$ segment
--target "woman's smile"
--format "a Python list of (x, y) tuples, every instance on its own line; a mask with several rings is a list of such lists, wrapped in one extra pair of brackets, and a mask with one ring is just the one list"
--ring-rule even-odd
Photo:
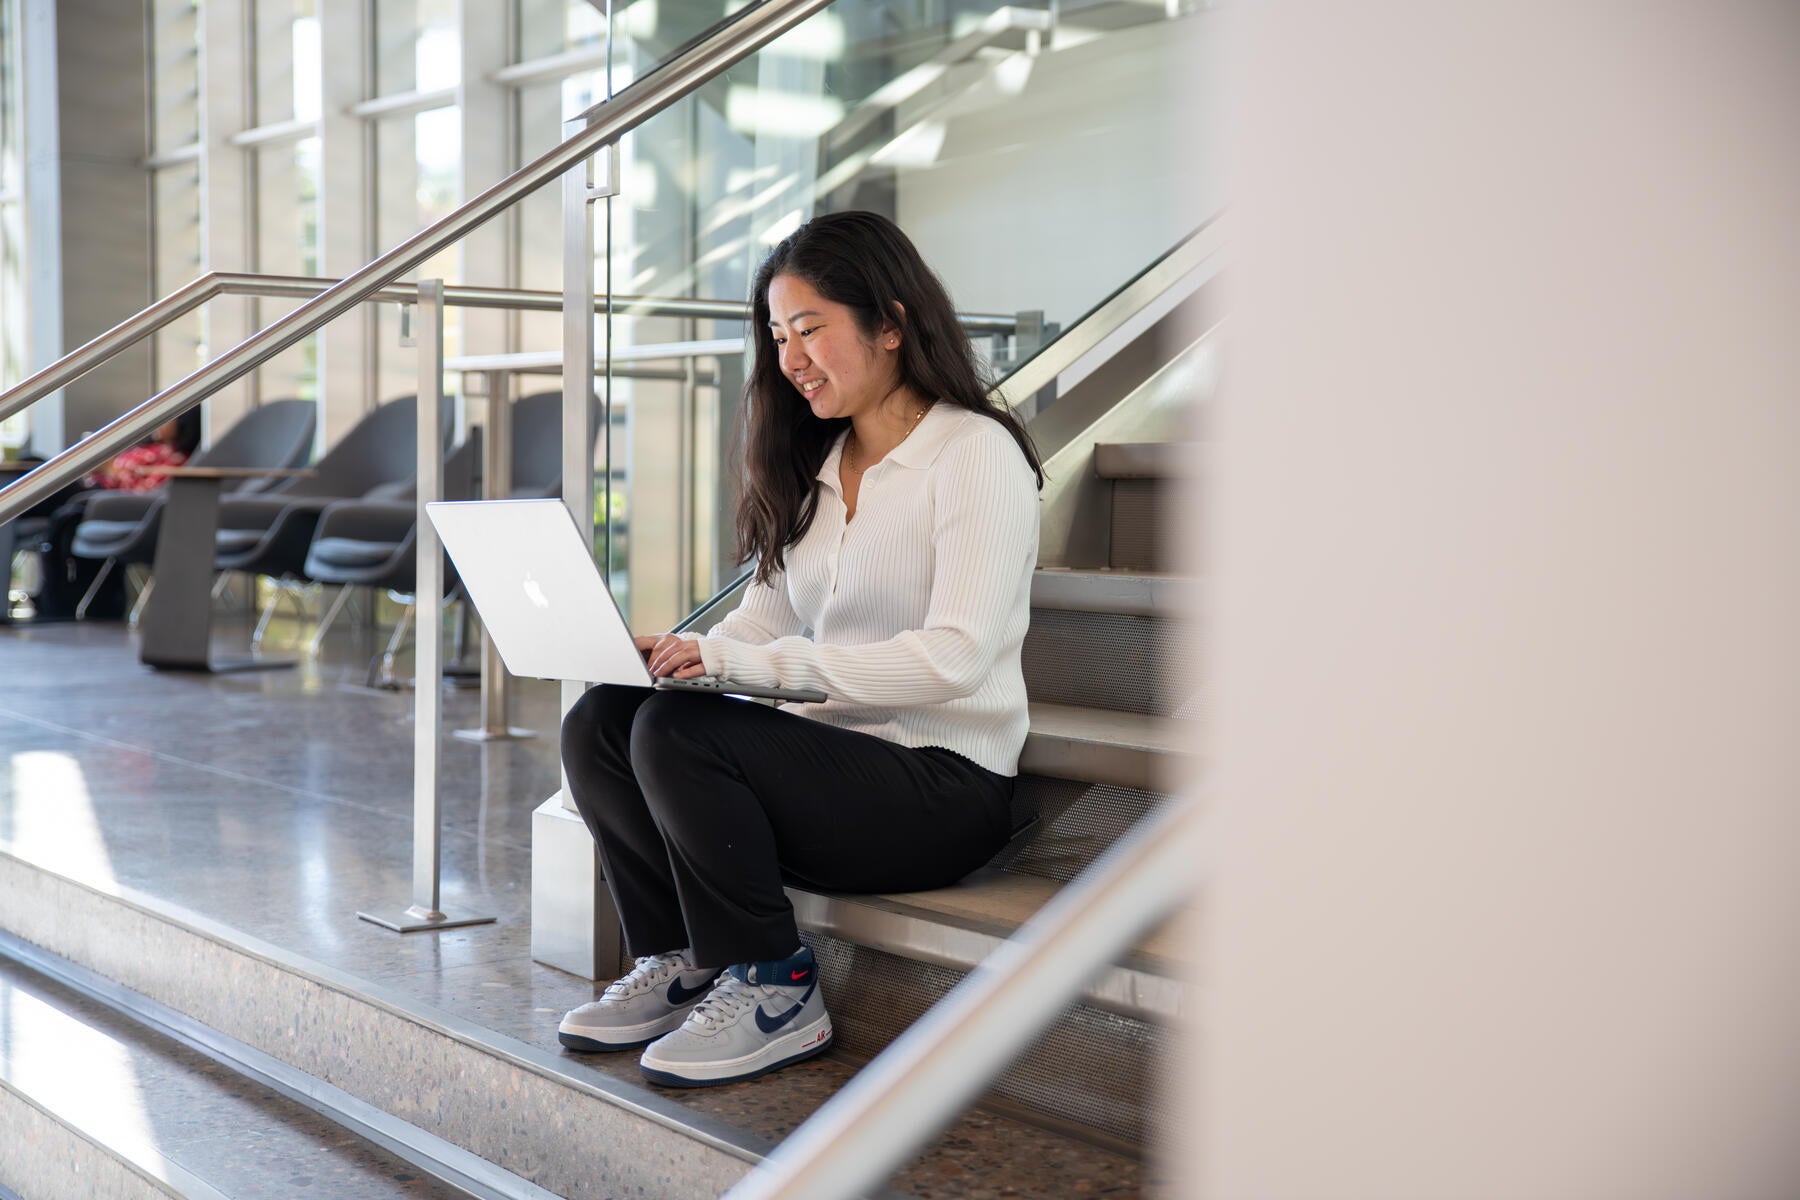
[(768, 288), (770, 328), (782, 374), (791, 381), (816, 416), (824, 419), (856, 416), (875, 407), (892, 390), (896, 369), (889, 354), (882, 354), (859, 327), (854, 311), (824, 297), (809, 282), (786, 274), (776, 276)]

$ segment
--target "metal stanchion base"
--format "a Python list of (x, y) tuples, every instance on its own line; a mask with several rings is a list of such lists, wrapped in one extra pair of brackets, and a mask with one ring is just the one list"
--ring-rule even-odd
[(298, 659), (291, 656), (227, 655), (207, 658), (203, 663), (183, 663), (177, 664), (149, 663), (154, 669), (169, 671), (191, 671), (221, 673), (295, 668), (298, 664)]
[(452, 736), (460, 740), (481, 743), (510, 740), (520, 740), (536, 738), (538, 734), (534, 730), (515, 727), (507, 727), (497, 730), (482, 728), (466, 729), (452, 731)]
[(394, 932), (407, 933), (497, 922), (497, 917), (456, 913), (436, 912), (414, 905), (396, 914), (358, 911), (358, 917)]

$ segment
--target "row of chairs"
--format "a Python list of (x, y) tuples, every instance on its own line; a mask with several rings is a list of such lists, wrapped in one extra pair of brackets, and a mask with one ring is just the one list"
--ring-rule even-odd
[[(410, 396), (388, 401), (366, 415), (312, 466), (310, 476), (232, 481), (221, 496), (214, 569), (269, 576), (283, 584), (310, 583), (338, 585), (339, 593), (313, 639), (316, 647), (354, 585), (385, 589), (409, 600), (416, 578), (416, 399)], [(313, 439), (315, 406), (309, 401), (283, 400), (261, 405), (191, 461), (191, 466), (289, 468), (304, 463)], [(72, 550), (76, 556), (106, 560), (106, 569), (153, 562), (164, 500), (159, 492), (95, 496), (76, 530)], [(512, 406), (511, 497), (536, 498), (561, 494), (561, 393), (557, 392), (524, 397)], [(440, 434), (446, 449), (443, 478), (445, 498), (468, 499), (481, 494), (481, 430), (453, 446), (448, 410)], [(278, 587), (256, 629), (259, 642), (284, 588)], [(382, 660), (388, 664), (405, 630), (403, 621)], [(457, 580), (446, 565), (446, 592), (453, 590)]]

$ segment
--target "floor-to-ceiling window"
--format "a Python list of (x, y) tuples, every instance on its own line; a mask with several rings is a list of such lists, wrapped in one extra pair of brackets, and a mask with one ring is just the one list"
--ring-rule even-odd
[[(253, 118), (255, 137), (247, 139), (252, 159), (249, 175), (253, 194), (253, 269), (264, 274), (311, 276), (319, 275), (319, 200), (321, 187), (320, 94), (321, 31), (315, 0), (252, 0), (250, 7)], [(259, 386), (263, 398), (317, 398), (319, 383), (319, 337), (315, 332), (262, 366)], [(294, 302), (264, 300), (257, 305), (258, 323), (264, 325), (292, 307)]]
[[(24, 161), (22, 107), (21, 0), (0, 0), (0, 390), (16, 384), (28, 373), (25, 288)], [(20, 414), (0, 424), (0, 447), (16, 448), (25, 442), (28, 415)]]
[[(156, 296), (165, 296), (204, 272), (203, 228), (201, 18), (200, 0), (151, 0), (149, 11), (149, 69), (151, 108), (149, 128), (153, 253), (152, 290)], [(204, 363), (207, 342), (204, 309), (197, 309), (164, 328), (155, 337), (155, 386), (161, 390), (188, 374)]]
[[(374, 55), (375, 97), (362, 107), (372, 125), (374, 150), (375, 246), (384, 252), (450, 212), (461, 200), (459, 180), (462, 152), (461, 111), (456, 99), (461, 78), (461, 37), (458, 0), (385, 0), (374, 7)], [(402, 346), (399, 313), (390, 306), (379, 311), (375, 343), (380, 395), (382, 399), (417, 391), (416, 354)], [(462, 281), (460, 248), (453, 245), (432, 256), (404, 278)], [(462, 313), (453, 307), (445, 315), (445, 353), (453, 357), (461, 348)], [(453, 374), (447, 381), (453, 393), (460, 383)]]

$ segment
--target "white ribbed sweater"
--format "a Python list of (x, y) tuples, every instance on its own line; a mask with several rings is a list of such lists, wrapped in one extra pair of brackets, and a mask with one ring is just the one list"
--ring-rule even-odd
[(808, 532), (785, 553), (785, 569), (768, 585), (751, 584), (737, 608), (699, 642), (706, 673), (758, 685), (821, 688), (831, 698), (823, 704), (788, 704), (787, 710), (911, 747), (945, 747), (996, 773), (1014, 776), (1029, 722), (1020, 655), (1027, 626), (1039, 528), (1036, 479), (1013, 437), (1000, 423), (950, 404), (934, 405), (905, 440), (863, 475), (855, 518), (847, 521), (838, 475), (842, 437), (821, 465), (817, 514)]

